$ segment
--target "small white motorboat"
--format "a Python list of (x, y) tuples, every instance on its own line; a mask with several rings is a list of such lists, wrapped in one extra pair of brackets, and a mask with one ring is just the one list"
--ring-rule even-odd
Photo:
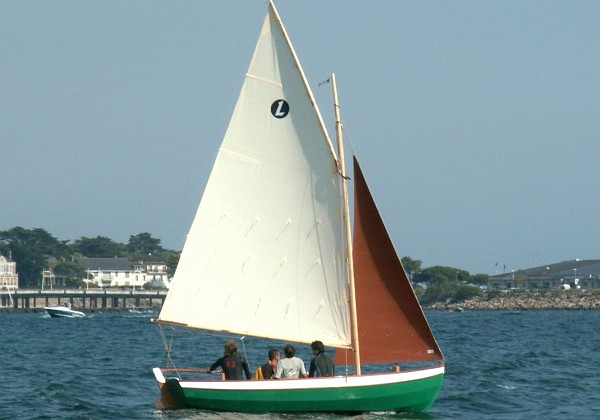
[(70, 318), (75, 317), (85, 317), (84, 313), (79, 311), (73, 310), (70, 303), (64, 303), (58, 306), (48, 307), (44, 307), (45, 311), (53, 318), (66, 317)]

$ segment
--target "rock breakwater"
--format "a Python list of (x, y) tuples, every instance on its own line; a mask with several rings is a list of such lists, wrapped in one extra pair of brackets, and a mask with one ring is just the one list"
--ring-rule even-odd
[(476, 297), (462, 302), (437, 303), (427, 306), (428, 309), (447, 310), (548, 310), (552, 309), (561, 310), (600, 310), (600, 290), (553, 290), (524, 290), (494, 291), (485, 293), (481, 296)]

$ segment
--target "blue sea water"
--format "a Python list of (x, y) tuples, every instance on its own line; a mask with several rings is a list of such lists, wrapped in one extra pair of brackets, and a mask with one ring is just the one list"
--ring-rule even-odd
[[(371, 413), (352, 417), (358, 419), (596, 419), (600, 417), (600, 337), (597, 333), (600, 322), (600, 311), (451, 312), (433, 311), (426, 314), (446, 358), (447, 372), (441, 395), (428, 413)], [(247, 415), (235, 413), (215, 413), (197, 410), (157, 411), (153, 405), (159, 394), (151, 369), (156, 366), (166, 366), (166, 356), (158, 325), (150, 323), (150, 314), (115, 313), (97, 313), (79, 319), (52, 319), (42, 313), (0, 313), (0, 419), (265, 419), (332, 419), (345, 417), (324, 414), (296, 415)], [(223, 343), (228, 337), (176, 330), (172, 356), (178, 365), (205, 368), (221, 355)], [(263, 362), (270, 343), (245, 337), (239, 349), (246, 352), (253, 369)], [(308, 362), (310, 355), (307, 346), (298, 346), (298, 355)]]

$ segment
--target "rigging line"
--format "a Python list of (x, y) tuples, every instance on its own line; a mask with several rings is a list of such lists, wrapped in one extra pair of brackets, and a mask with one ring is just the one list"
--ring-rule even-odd
[[(346, 174), (346, 175), (342, 174), (341, 167), (341, 165), (339, 161), (339, 156), (336, 160), (337, 171), (340, 176), (344, 179), (347, 180), (351, 180), (351, 177)], [(339, 126), (341, 131), (345, 138), (346, 132), (345, 127), (341, 120), (336, 120), (335, 123), (336, 127)], [(337, 109), (341, 114), (341, 108), (339, 104), (334, 103), (333, 105), (335, 109)], [(326, 82), (321, 82), (324, 83), (329, 82), (329, 78)], [(353, 148), (351, 147), (351, 148), (353, 152)]]
[(342, 174), (341, 171), (339, 163), (335, 166), (337, 166), (337, 171), (340, 176), (344, 179), (346, 180), (350, 180), (352, 179), (348, 176)]
[[(335, 157), (336, 170), (342, 179), (348, 180), (352, 179), (347, 175), (343, 175), (341, 171), (339, 159), (339, 157)], [(318, 83), (317, 84), (317, 99), (319, 96), (319, 94), (321, 90), (321, 87), (326, 84), (331, 83), (332, 79), (330, 75), (328, 78)], [(340, 121), (334, 121), (335, 125), (339, 125), (341, 127), (342, 131), (344, 130), (344, 126), (342, 122)], [(333, 104), (334, 108), (341, 109), (340, 105), (335, 103)]]
[(166, 353), (167, 361), (166, 363), (167, 367), (172, 366), (180, 380), (181, 376), (171, 357), (171, 350), (174, 337), (175, 333), (175, 328), (171, 326), (171, 339), (167, 344), (167, 339), (165, 335), (163, 326), (161, 323), (159, 326), (160, 335), (163, 342), (164, 348)]
[[(336, 121), (335, 124), (339, 124), (340, 127), (343, 133), (345, 139), (349, 136), (346, 131), (344, 123), (341, 121)], [(331, 82), (331, 77), (330, 77), (323, 81), (318, 83), (318, 88), (319, 88), (323, 85)], [(355, 153), (355, 148), (351, 138), (349, 138), (350, 148), (354, 155)], [(342, 108), (339, 104), (335, 104), (334, 102), (333, 106), (339, 110), (341, 112)], [(338, 171), (339, 173), (339, 168)], [(346, 178), (349, 179), (351, 178)]]
[(347, 130), (346, 130), (344, 124), (343, 126), (343, 123), (341, 127), (344, 135), (344, 138), (346, 141), (350, 146), (350, 150), (351, 150), (353, 155), (357, 154), (355, 152), (356, 149), (352, 140), (352, 138)]
[(328, 77), (327, 79), (323, 81), (318, 83), (318, 86), (320, 89), (321, 85), (326, 84), (330, 82), (331, 77)]
[(244, 358), (246, 359), (246, 363), (248, 364), (248, 369), (249, 367), (250, 372), (252, 372), (252, 368), (251, 370), (249, 359), (248, 360), (245, 344), (245, 336), (241, 336), (243, 337), (240, 337), (240, 341), (241, 341), (244, 354)]
[[(355, 154), (355, 147), (351, 137), (348, 131), (346, 130), (345, 125), (342, 121), (336, 121), (336, 124), (340, 124), (339, 125), (343, 134), (344, 140), (345, 143), (349, 143), (350, 149), (352, 152), (352, 154)], [(338, 109), (341, 114), (342, 108), (340, 104), (339, 104), (334, 104), (333, 106)], [(319, 85), (325, 83), (329, 83), (329, 78), (325, 81), (320, 83)]]
[(317, 86), (315, 98), (315, 105), (318, 104), (319, 100), (319, 96), (321, 91), (321, 86), (325, 84), (330, 82), (330, 78), (318, 83)]

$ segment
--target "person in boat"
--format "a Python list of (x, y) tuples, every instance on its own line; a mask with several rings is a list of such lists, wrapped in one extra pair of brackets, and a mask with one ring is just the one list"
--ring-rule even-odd
[(324, 344), (320, 341), (315, 341), (311, 343), (311, 347), (312, 351), (315, 356), (311, 361), (309, 369), (309, 377), (327, 377), (334, 376), (335, 367), (334, 362), (332, 358), (325, 354), (325, 349)]
[(289, 344), (284, 347), (285, 358), (279, 361), (274, 375), (273, 376), (274, 379), (291, 378), (307, 377), (307, 374), (303, 360), (295, 356), (295, 349), (293, 345)]
[(245, 374), (246, 379), (250, 379), (251, 375), (247, 361), (242, 357), (238, 355), (237, 344), (231, 340), (224, 345), (224, 356), (220, 358), (208, 368), (208, 373), (212, 373), (217, 367), (220, 367), (225, 376), (225, 380), (239, 380), (243, 379), (242, 372)]
[(268, 353), (268, 362), (262, 365), (257, 369), (253, 378), (255, 380), (272, 379), (273, 376), (277, 367), (277, 365), (281, 357), (279, 350), (271, 349)]

